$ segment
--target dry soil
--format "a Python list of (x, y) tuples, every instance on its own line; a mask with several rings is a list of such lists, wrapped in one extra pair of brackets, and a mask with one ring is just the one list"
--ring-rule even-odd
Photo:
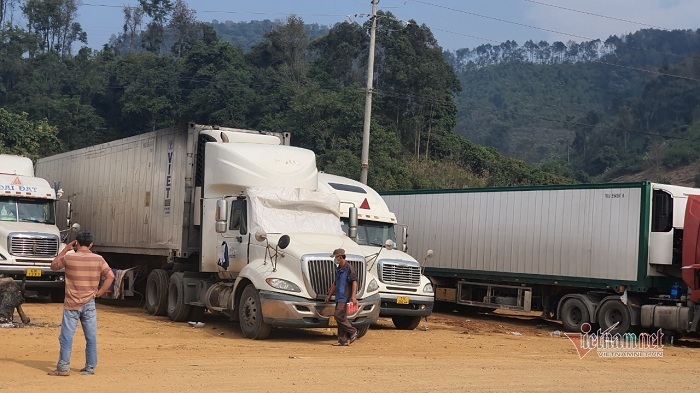
[(560, 325), (530, 316), (454, 312), (447, 308), (435, 314), (413, 331), (395, 330), (389, 319), (382, 319), (365, 336), (348, 347), (334, 347), (334, 329), (275, 329), (268, 340), (257, 341), (244, 338), (238, 327), (221, 316), (206, 314), (204, 327), (197, 328), (162, 317), (149, 316), (138, 304), (99, 300), (98, 305), (99, 364), (95, 375), (87, 376), (78, 374), (84, 362), (84, 338), (79, 330), (75, 337), (70, 377), (48, 377), (47, 372), (55, 368), (62, 305), (34, 299), (25, 304), (23, 309), (33, 321), (25, 327), (0, 329), (3, 345), (0, 355), (0, 391), (16, 392), (89, 391), (118, 392), (243, 392), (521, 392), (613, 392), (698, 391), (700, 384), (700, 340), (682, 339), (672, 347), (664, 346), (662, 358), (600, 358), (594, 350), (581, 360), (569, 339), (549, 334), (560, 329)]

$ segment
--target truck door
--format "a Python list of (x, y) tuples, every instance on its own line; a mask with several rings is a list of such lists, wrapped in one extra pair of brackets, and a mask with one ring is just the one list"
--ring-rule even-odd
[(247, 199), (232, 199), (229, 220), (229, 224), (227, 232), (223, 234), (224, 241), (228, 247), (228, 259), (231, 265), (228, 269), (229, 271), (238, 272), (248, 263), (248, 246), (249, 240), (247, 210)]
[(673, 217), (673, 198), (670, 193), (660, 189), (653, 190), (651, 217), (651, 230), (649, 240), (649, 264), (668, 265), (673, 264), (673, 242), (674, 238)]

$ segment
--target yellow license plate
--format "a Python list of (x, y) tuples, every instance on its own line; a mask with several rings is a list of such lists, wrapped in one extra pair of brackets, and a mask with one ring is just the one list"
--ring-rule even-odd
[(41, 277), (42, 273), (43, 272), (39, 269), (27, 269), (26, 272), (26, 276), (29, 277)]
[(328, 326), (337, 326), (336, 320), (335, 320), (334, 316), (331, 316), (329, 317)]
[(398, 296), (397, 299), (397, 304), (409, 304), (409, 297), (405, 296)]

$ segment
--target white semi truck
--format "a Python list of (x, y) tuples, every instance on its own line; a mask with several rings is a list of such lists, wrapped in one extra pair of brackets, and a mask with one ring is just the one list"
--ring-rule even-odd
[(50, 271), (50, 263), (57, 254), (60, 243), (60, 234), (56, 225), (55, 212), (56, 192), (44, 178), (35, 177), (33, 164), (30, 158), (20, 156), (0, 154), (0, 277), (10, 277), (25, 288), (49, 293), (53, 301), (63, 301), (64, 287), (64, 271)]
[(433, 247), (436, 255), (426, 264), (425, 273), (436, 285), (436, 299), (486, 309), (502, 308), (523, 311), (541, 310), (547, 316), (560, 320), (566, 330), (579, 333), (595, 324), (612, 334), (623, 333), (635, 328), (662, 329), (667, 336), (700, 331), (700, 189), (647, 182), (627, 183), (537, 186), (474, 189), (393, 191), (381, 194), (399, 220), (411, 227), (413, 256)]
[(73, 217), (95, 234), (94, 251), (103, 255), (114, 269), (136, 269), (136, 283), (145, 276), (145, 305), (150, 314), (169, 316), (173, 321), (198, 320), (206, 310), (227, 315), (233, 321), (238, 321), (243, 334), (252, 339), (266, 339), (272, 327), (326, 327), (333, 323), (332, 307), (323, 301), (334, 277), (335, 264), (331, 254), (335, 248), (345, 248), (348, 262), (358, 271), (358, 310), (348, 318), (364, 334), (379, 315), (378, 280), (367, 271), (362, 249), (342, 232), (339, 219), (339, 200), (334, 194), (319, 192), (314, 152), (289, 145), (289, 134), (277, 134), (188, 123), (41, 159), (36, 170), (50, 180), (59, 181), (72, 203)]
[[(378, 278), (381, 301), (380, 316), (390, 318), (397, 329), (413, 330), (419, 325), (421, 318), (429, 316), (432, 312), (434, 301), (434, 294), (432, 284), (421, 272), (421, 265), (416, 259), (404, 252), (407, 235), (403, 235), (401, 241), (402, 245), (401, 249), (396, 249), (397, 240), (395, 228), (397, 223), (394, 213), (390, 211), (382, 198), (374, 189), (360, 182), (343, 177), (325, 173), (319, 173), (319, 190), (336, 193), (340, 200), (340, 213), (343, 230), (362, 247), (371, 272)], [(351, 218), (357, 215), (358, 222), (350, 225)], [(428, 251), (425, 257), (433, 253)], [(351, 214), (356, 209), (357, 213)]]

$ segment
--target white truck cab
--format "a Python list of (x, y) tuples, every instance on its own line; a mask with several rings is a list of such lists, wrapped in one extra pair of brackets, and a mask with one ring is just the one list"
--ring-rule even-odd
[[(343, 229), (353, 238), (363, 251), (368, 270), (379, 279), (380, 307), (380, 316), (391, 318), (396, 328), (411, 330), (417, 328), (421, 318), (429, 316), (432, 312), (434, 301), (434, 293), (432, 284), (422, 273), (421, 264), (405, 252), (405, 238), (401, 241), (402, 247), (398, 250), (395, 228), (397, 221), (394, 213), (389, 210), (385, 202), (377, 192), (368, 186), (352, 179), (325, 173), (318, 173), (319, 191), (334, 192), (340, 200), (340, 216)], [(358, 208), (358, 220), (356, 234), (352, 233), (349, 220), (351, 208)]]
[(56, 192), (45, 179), (35, 177), (32, 161), (26, 157), (1, 154), (0, 159), (0, 277), (10, 277), (26, 289), (48, 291), (55, 301), (63, 301), (64, 281), (64, 271), (50, 271), (50, 263), (57, 254), (60, 244), (60, 234), (56, 225), (55, 210)]

